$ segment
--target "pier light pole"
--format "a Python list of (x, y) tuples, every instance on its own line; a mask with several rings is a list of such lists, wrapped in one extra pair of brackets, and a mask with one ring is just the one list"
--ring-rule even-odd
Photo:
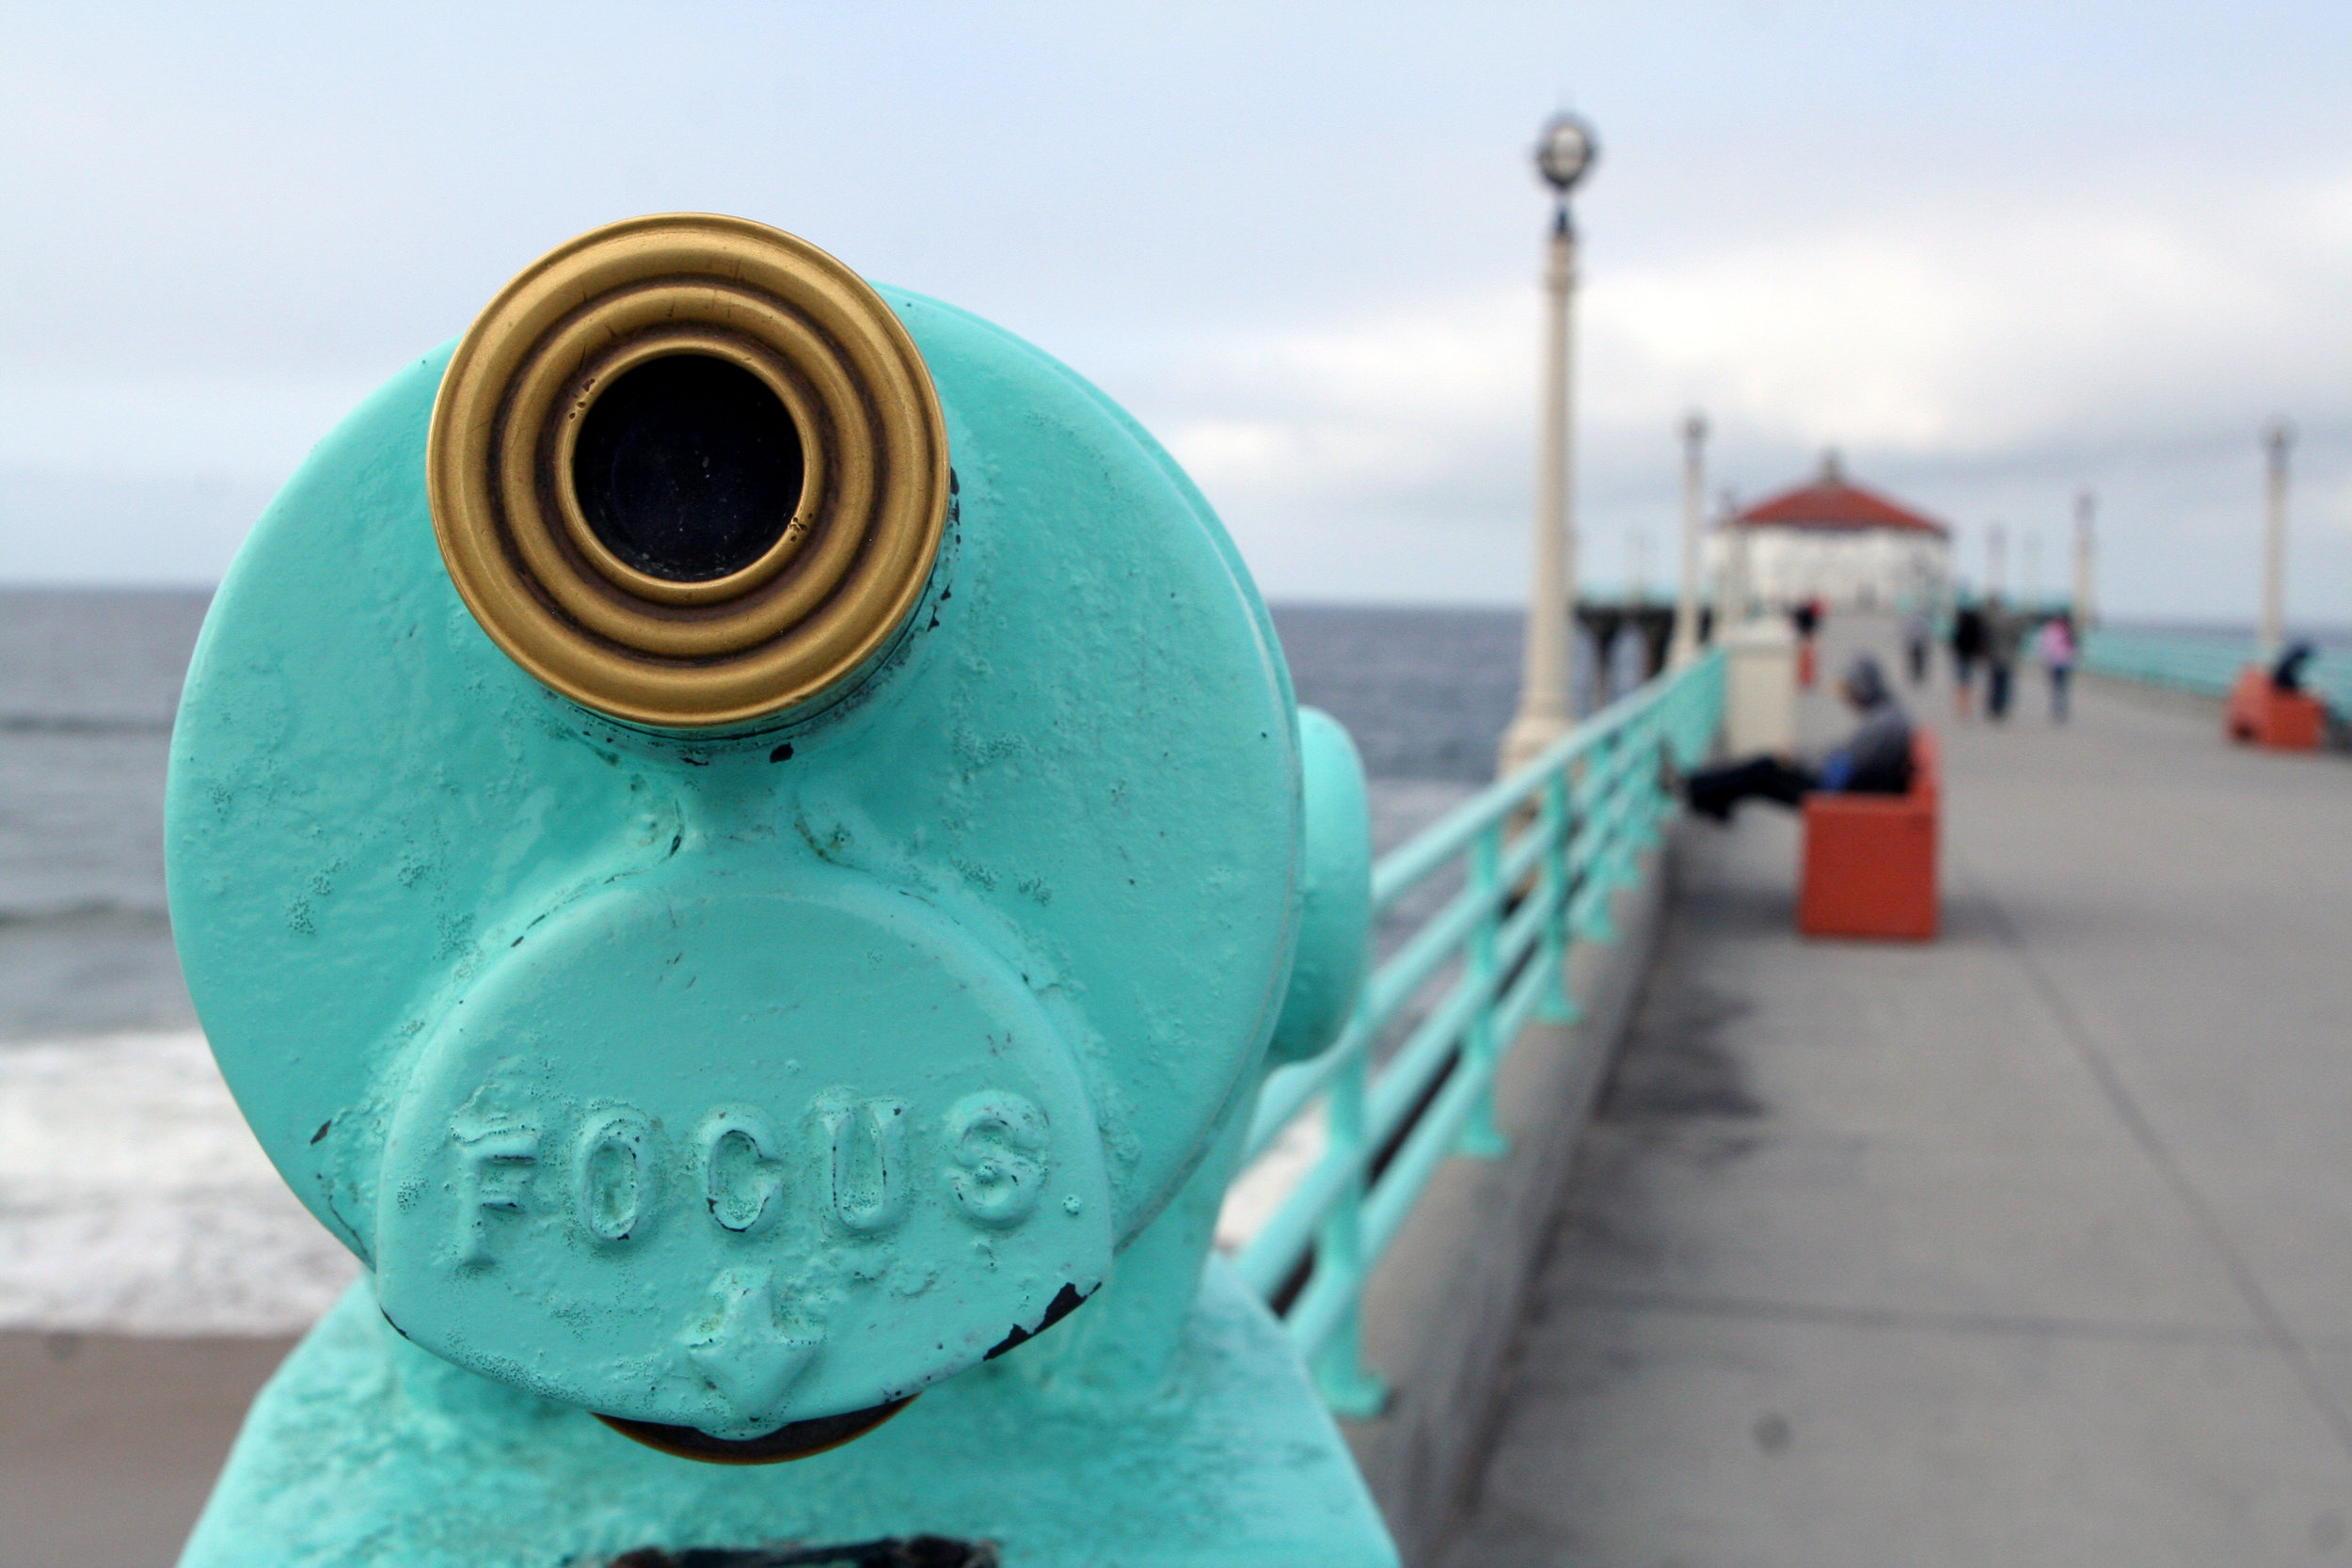
[(1986, 596), (2006, 596), (2005, 536), (2002, 524), (1994, 522), (1988, 525), (1986, 538)]
[(1681, 568), (1669, 664), (1677, 668), (1692, 661), (1698, 654), (1698, 581), (1700, 566), (1704, 479), (1702, 452), (1708, 426), (1703, 416), (1693, 411), (1682, 424), (1684, 449)]
[(2076, 498), (2072, 607), (2077, 632), (2089, 630), (2095, 621), (2094, 580), (2095, 547), (2093, 519), (2095, 499), (2093, 492), (2084, 489)]
[(2265, 666), (2275, 662), (2283, 649), (2284, 584), (2290, 449), (2296, 436), (2292, 425), (2283, 418), (2273, 420), (2263, 433), (2267, 455), (2266, 503), (2261, 610), (2256, 655)]
[(1718, 528), (1724, 536), (1723, 564), (1717, 582), (1717, 636), (1746, 624), (1750, 617), (1749, 561), (1745, 531), (1736, 524), (1740, 509), (1737, 494), (1726, 488), (1720, 497)]
[(1571, 727), (1570, 673), (1571, 637), (1577, 580), (1571, 491), (1571, 300), (1575, 280), (1576, 239), (1569, 205), (1570, 192), (1591, 168), (1598, 148), (1588, 124), (1565, 112), (1549, 120), (1534, 153), (1537, 170), (1554, 193), (1555, 210), (1544, 277), (1548, 297), (1547, 350), (1530, 601), (1525, 628), (1522, 687), (1518, 713), (1502, 740), (1500, 769), (1505, 775), (1562, 738)]

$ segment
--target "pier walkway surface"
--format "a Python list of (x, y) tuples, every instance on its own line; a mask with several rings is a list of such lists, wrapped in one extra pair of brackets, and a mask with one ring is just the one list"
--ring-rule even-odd
[[(1531, 1307), (1489, 1461), (1451, 1559), (1459, 1568), (1835, 1565), (2241, 1565), (2352, 1560), (2352, 766), (2340, 756), (2260, 753), (2224, 745), (2215, 705), (2093, 682), (2064, 730), (2051, 725), (2040, 671), (2028, 670), (2010, 725), (1954, 724), (1941, 686), (1912, 704), (1945, 739), (1944, 938), (1931, 946), (1804, 942), (1792, 931), (1796, 822), (1770, 806), (1745, 808), (1730, 831), (1689, 820), (1677, 832), (1676, 905), (1645, 1000), (1584, 1145)], [(1805, 698), (1808, 736), (1837, 733), (1825, 678), (1858, 641), (1893, 654), (1888, 627), (1832, 624), (1821, 695)]]

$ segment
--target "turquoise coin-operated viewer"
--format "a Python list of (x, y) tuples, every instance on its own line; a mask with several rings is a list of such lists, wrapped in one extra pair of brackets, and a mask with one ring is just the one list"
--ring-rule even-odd
[(1212, 1225), (1263, 1072), (1327, 1044), (1349, 1006), (1365, 958), (1369, 848), (1361, 772), (1343, 731), (1294, 704), (1279, 645), (1247, 573), (1200, 495), (1120, 408), (1039, 351), (951, 307), (867, 284), (803, 241), (745, 220), (683, 214), (621, 222), (554, 250), (501, 292), (459, 342), (405, 369), (325, 440), (259, 524), (213, 605), (175, 734), (167, 823), (172, 911), (185, 970), (222, 1070), (291, 1187), (365, 1267), (258, 1400), (183, 1563), (299, 1565), (1384, 1564), (1394, 1557), (1350, 1458), (1272, 1316), (1209, 1257)]

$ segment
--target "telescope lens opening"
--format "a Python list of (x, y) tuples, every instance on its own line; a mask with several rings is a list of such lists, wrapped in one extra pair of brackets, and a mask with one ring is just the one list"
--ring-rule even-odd
[(802, 434), (780, 398), (760, 377), (725, 359), (700, 354), (676, 354), (650, 360), (628, 370), (604, 388), (585, 416), (574, 451), (571, 476), (583, 515), (597, 538), (626, 564), (662, 580), (694, 582), (727, 577), (759, 560), (781, 538), (799, 503), (805, 475)]

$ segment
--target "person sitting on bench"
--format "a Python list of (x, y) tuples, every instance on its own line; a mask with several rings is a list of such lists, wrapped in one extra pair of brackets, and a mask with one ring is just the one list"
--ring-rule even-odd
[(1686, 780), (1686, 798), (1693, 810), (1727, 822), (1740, 800), (1758, 797), (1796, 808), (1804, 795), (1815, 790), (1898, 795), (1908, 792), (1912, 772), (1911, 723), (1892, 696), (1876, 660), (1866, 655), (1855, 657), (1840, 681), (1840, 692), (1861, 720), (1845, 744), (1814, 762), (1765, 754), (1694, 771)]
[(2316, 649), (2309, 641), (2296, 641), (2285, 649), (2270, 673), (2270, 683), (2273, 689), (2282, 692), (2300, 692), (2303, 689), (2303, 669), (2315, 655)]

